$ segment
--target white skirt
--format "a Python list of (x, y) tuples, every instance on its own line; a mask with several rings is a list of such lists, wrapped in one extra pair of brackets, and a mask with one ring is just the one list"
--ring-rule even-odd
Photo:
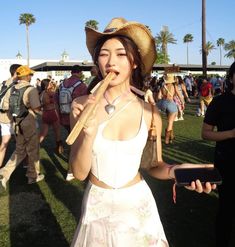
[(153, 247), (169, 247), (159, 215), (155, 200), (149, 187), (146, 182), (143, 180), (138, 183), (130, 187), (118, 189), (105, 189), (89, 183), (84, 194), (83, 202), (82, 215), (71, 245), (71, 247)]

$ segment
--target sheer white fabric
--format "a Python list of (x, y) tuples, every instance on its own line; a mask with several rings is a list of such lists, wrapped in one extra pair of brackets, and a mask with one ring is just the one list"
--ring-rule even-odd
[(84, 195), (82, 216), (74, 237), (71, 247), (169, 247), (154, 198), (150, 189), (143, 179), (141, 182), (129, 187), (121, 189), (104, 189), (96, 186), (90, 183), (89, 184)]

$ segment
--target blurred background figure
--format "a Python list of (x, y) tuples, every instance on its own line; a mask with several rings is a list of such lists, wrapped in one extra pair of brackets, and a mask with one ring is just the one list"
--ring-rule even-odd
[(55, 99), (55, 93), (54, 86), (50, 80), (48, 79), (43, 79), (41, 83), (41, 91), (40, 98), (42, 109), (42, 117), (41, 130), (39, 136), (39, 142), (41, 143), (47, 135), (48, 133), (49, 127), (52, 126), (54, 133), (55, 140), (56, 146), (56, 152), (60, 154), (63, 153), (63, 145), (61, 139), (61, 133), (60, 128), (59, 115), (56, 108)]

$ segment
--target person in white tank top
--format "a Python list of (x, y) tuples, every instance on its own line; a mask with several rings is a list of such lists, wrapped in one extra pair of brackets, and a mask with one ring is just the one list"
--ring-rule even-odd
[[(129, 22), (122, 18), (113, 18), (102, 33), (86, 26), (87, 47), (98, 69), (100, 81), (110, 72), (114, 72), (115, 76), (111, 81), (79, 135), (71, 147), (69, 162), (72, 168), (74, 177), (82, 181), (89, 177), (89, 182), (83, 200), (83, 209), (79, 224), (74, 236), (71, 246), (92, 247), (109, 247), (132, 246), (139, 247), (146, 246), (165, 247), (169, 246), (158, 212), (157, 206), (150, 189), (139, 173), (141, 156), (146, 142), (152, 117), (151, 106), (134, 93), (142, 89), (144, 77), (150, 73), (156, 58), (156, 49), (154, 39), (146, 26), (136, 22)], [(170, 165), (163, 161), (161, 143), (162, 121), (156, 106), (155, 109), (155, 122), (157, 133), (158, 165), (148, 171), (151, 176), (161, 179), (174, 179), (174, 169), (181, 167), (193, 167), (195, 164)], [(72, 128), (78, 120), (81, 113), (88, 104), (95, 104), (95, 97), (91, 94), (75, 99), (72, 104), (71, 124)], [(198, 181), (193, 181), (188, 189), (208, 193), (216, 187), (207, 182), (205, 187)], [(197, 166), (206, 166), (201, 163)]]

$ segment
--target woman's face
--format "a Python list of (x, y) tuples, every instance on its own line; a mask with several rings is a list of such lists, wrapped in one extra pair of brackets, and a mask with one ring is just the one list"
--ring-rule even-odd
[(136, 65), (131, 65), (130, 61), (128, 59), (126, 51), (123, 45), (119, 40), (115, 38), (111, 38), (105, 42), (101, 48), (100, 53), (98, 57), (98, 65), (101, 73), (104, 78), (110, 71), (116, 72), (116, 76), (109, 85), (113, 86), (118, 85), (124, 83), (129, 85), (132, 73), (132, 71), (135, 67), (136, 69)]
[(50, 90), (54, 88), (52, 87), (54, 87), (52, 82), (51, 81), (48, 83), (47, 90)]

